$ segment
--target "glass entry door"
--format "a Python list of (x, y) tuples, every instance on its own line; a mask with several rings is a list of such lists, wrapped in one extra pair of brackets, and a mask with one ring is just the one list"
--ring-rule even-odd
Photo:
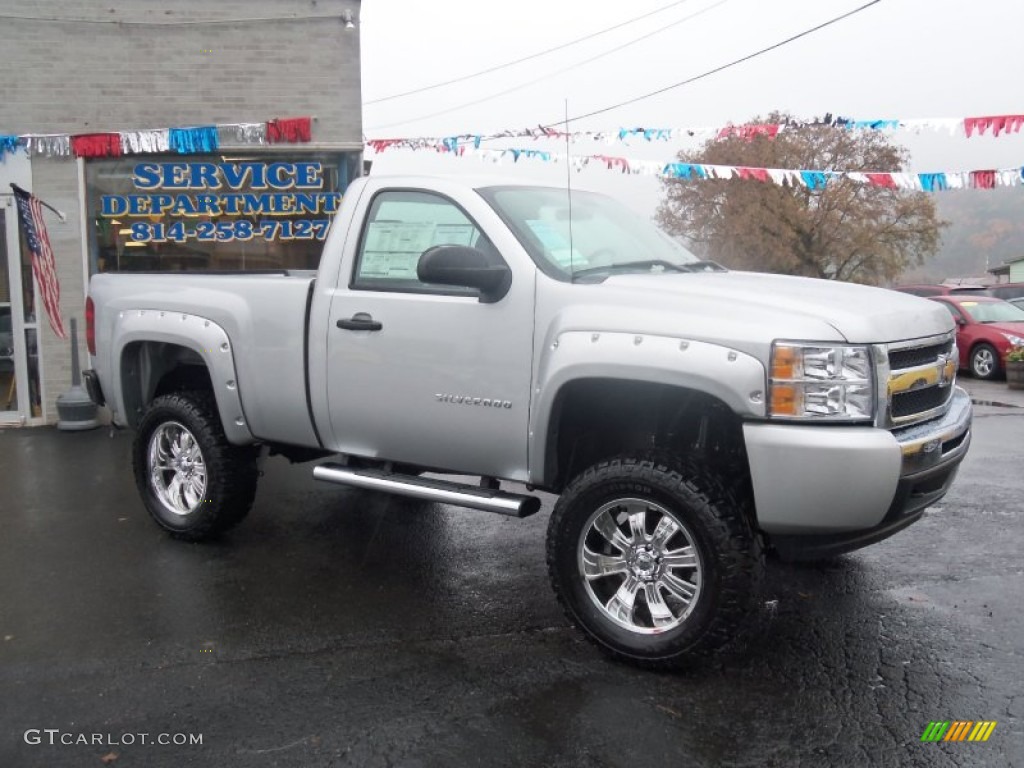
[(36, 318), (34, 314), (34, 288), (30, 263), (20, 247), (16, 209), (12, 195), (3, 195), (0, 199), (0, 424), (25, 424), (42, 416), (38, 371), (39, 367)]

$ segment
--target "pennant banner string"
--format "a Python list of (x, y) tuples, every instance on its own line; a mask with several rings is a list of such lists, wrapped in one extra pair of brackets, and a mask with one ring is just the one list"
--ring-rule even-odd
[(478, 134), (468, 133), (439, 137), (382, 138), (366, 140), (367, 145), (376, 152), (397, 148), (413, 149), (430, 148), (444, 142), (471, 142), (479, 146), (480, 142), (511, 138), (552, 139), (577, 141), (592, 140), (608, 143), (638, 141), (650, 142), (675, 140), (686, 137), (711, 138), (737, 137), (751, 140), (759, 136), (774, 138), (782, 132), (811, 127), (837, 127), (852, 130), (892, 131), (903, 130), (919, 132), (926, 130), (947, 132), (952, 136), (959, 134), (967, 138), (986, 135), (997, 137), (1020, 133), (1024, 125), (1024, 114), (1015, 114), (953, 118), (878, 119), (853, 119), (826, 113), (823, 117), (764, 124), (727, 124), (722, 126), (660, 127), (621, 127), (616, 129), (565, 131), (543, 126)]
[(906, 172), (787, 169), (641, 160), (609, 155), (572, 155), (529, 148), (492, 149), (463, 145), (444, 153), (456, 157), (477, 157), (497, 163), (531, 160), (546, 162), (568, 162), (577, 172), (591, 166), (633, 175), (645, 175), (695, 182), (713, 180), (750, 180), (784, 186), (823, 190), (832, 182), (843, 179), (872, 186), (897, 190), (933, 192), (961, 189), (993, 189), (999, 187), (1016, 187), (1024, 184), (1024, 167), (963, 171), (948, 171), (921, 173)]
[(10, 135), (0, 133), (0, 163), (6, 156), (23, 149), (31, 157), (48, 157), (61, 158), (80, 157), (89, 158), (161, 153), (198, 154), (214, 152), (224, 144), (308, 143), (312, 140), (312, 124), (314, 117), (277, 118), (260, 123), (230, 123), (213, 125), (118, 131), (84, 134), (32, 134)]

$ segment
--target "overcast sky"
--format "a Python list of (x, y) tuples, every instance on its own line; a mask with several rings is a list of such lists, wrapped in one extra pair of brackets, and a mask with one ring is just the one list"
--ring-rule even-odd
[[(575, 129), (617, 129), (623, 126), (678, 127), (741, 123), (776, 109), (807, 118), (829, 112), (859, 119), (956, 117), (1024, 113), (1024, 91), (1017, 54), (1024, 28), (1024, 4), (1011, 0), (883, 0), (858, 14), (748, 62), (661, 95), (571, 125)], [(411, 96), (363, 106), (364, 133), (370, 138), (478, 133), (550, 123), (563, 117), (567, 98), (570, 116), (595, 110), (675, 83), (752, 53), (865, 4), (865, 0), (686, 0), (650, 17), (557, 52), (477, 78)], [(463, 0), (364, 0), (361, 12), (363, 102), (464, 76), (550, 48), (671, 5), (672, 0), (561, 0), (523, 0), (502, 4)], [(1024, 134), (1000, 138), (898, 133), (893, 136), (912, 149), (911, 171), (970, 170), (1024, 165)], [(476, 158), (455, 159), (426, 152), (393, 151), (374, 157), (374, 173), (499, 173), (563, 184), (566, 167), (533, 162), (497, 166)], [(661, 194), (657, 180), (587, 168), (573, 182), (614, 194), (644, 213), (652, 213)], [(683, 145), (658, 142), (647, 146), (574, 143), (573, 153), (601, 153), (669, 161)], [(565, 152), (564, 143), (524, 144), (522, 140), (508, 144)], [(462, 106), (511, 88), (516, 90), (473, 106)], [(619, 50), (580, 66), (575, 65), (621, 46)]]

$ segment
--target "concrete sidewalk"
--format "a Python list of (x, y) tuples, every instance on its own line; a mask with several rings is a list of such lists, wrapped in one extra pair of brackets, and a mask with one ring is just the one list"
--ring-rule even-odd
[(959, 375), (957, 379), (957, 384), (969, 393), (974, 404), (981, 406), (1024, 408), (1024, 390), (1018, 390), (1010, 389), (1005, 380), (989, 381), (978, 380), (965, 375)]

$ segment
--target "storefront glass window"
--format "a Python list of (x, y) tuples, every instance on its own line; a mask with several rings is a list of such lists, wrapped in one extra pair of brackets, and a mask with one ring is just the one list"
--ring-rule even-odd
[(88, 209), (92, 224), (90, 238), (90, 272), (127, 271), (216, 271), (317, 268), (328, 226), (350, 181), (359, 173), (359, 153), (252, 153), (199, 156), (149, 156), (90, 161), (86, 166)]
[(24, 325), (29, 406), (31, 416), (36, 418), (42, 416), (39, 369), (40, 365), (38, 343), (38, 319), (36, 315), (34, 298), (35, 294), (32, 267), (32, 257), (24, 237), (20, 237), (22, 305)]
[(15, 360), (12, 293), (9, 279), (7, 251), (6, 220), (6, 211), (0, 209), (0, 412), (17, 410), (15, 375)]
[[(16, 413), (21, 410), (24, 416), (39, 417), (41, 412), (37, 331), (33, 309), (33, 287), (30, 254), (21, 237), (21, 261), (17, 261), (17, 252), (11, 253), (8, 244), (11, 240), (8, 227), (17, 227), (16, 215), (12, 206), (6, 210), (0, 209), (0, 412)], [(23, 334), (25, 357), (21, 359), (17, 352), (17, 334)], [(17, 271), (20, 266), (22, 274), (22, 301), (17, 294)], [(22, 307), (24, 323), (19, 330), (17, 320), (19, 303)], [(19, 242), (18, 235), (14, 234), (13, 242)], [(21, 370), (21, 366), (26, 366), (24, 378)]]

